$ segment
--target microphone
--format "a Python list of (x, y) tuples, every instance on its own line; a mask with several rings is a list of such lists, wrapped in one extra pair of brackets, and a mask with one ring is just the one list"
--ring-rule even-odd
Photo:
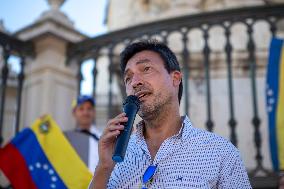
[(126, 98), (124, 103), (123, 104), (123, 110), (126, 114), (126, 117), (128, 117), (128, 121), (124, 123), (124, 128), (118, 136), (117, 139), (115, 146), (114, 154), (113, 154), (112, 158), (114, 162), (122, 162), (124, 159), (125, 154), (128, 144), (129, 140), (132, 130), (133, 125), (135, 118), (136, 115), (140, 107), (140, 102), (137, 96), (131, 95)]

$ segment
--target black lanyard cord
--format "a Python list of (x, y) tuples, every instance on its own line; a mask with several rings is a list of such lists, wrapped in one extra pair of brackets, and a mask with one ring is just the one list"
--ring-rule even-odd
[(75, 131), (83, 133), (92, 137), (97, 141), (99, 141), (99, 137), (96, 135), (90, 132), (89, 130), (84, 129), (82, 130), (77, 130)]

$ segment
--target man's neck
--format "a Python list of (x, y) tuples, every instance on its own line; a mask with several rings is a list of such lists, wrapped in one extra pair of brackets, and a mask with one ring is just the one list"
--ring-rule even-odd
[(92, 124), (90, 125), (79, 125), (76, 127), (80, 130), (86, 130), (90, 131), (90, 130), (92, 126)]
[(167, 111), (160, 114), (159, 114), (155, 120), (149, 120), (151, 121), (144, 120), (145, 125), (144, 130), (144, 136), (149, 150), (152, 158), (153, 160), (162, 143), (168, 138), (178, 133), (182, 125), (181, 120), (181, 119), (178, 108), (173, 108), (168, 110), (174, 110), (172, 111)]

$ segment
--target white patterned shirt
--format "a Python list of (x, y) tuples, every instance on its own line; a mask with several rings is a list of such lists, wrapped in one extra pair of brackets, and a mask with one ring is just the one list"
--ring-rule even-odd
[(179, 133), (165, 140), (160, 147), (153, 161), (152, 160), (143, 135), (143, 121), (137, 125), (137, 132), (131, 136), (128, 146), (124, 161), (116, 164), (108, 183), (107, 188), (112, 189), (118, 188), (123, 189), (127, 188), (132, 189), (141, 188), (143, 174), (149, 165), (157, 165), (157, 169), (152, 181), (145, 186), (150, 189), (158, 188), (173, 189), (184, 189), (188, 188), (193, 189), (226, 189), (232, 189), (236, 188), (245, 189), (251, 188), (246, 171), (241, 159), (239, 151), (227, 140), (213, 133), (207, 131), (192, 127), (191, 123), (188, 117), (184, 116), (183, 121), (183, 125)]

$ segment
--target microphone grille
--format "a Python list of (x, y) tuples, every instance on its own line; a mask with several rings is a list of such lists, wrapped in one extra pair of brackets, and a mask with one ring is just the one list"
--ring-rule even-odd
[(139, 110), (140, 105), (140, 101), (138, 97), (134, 95), (131, 95), (127, 96), (127, 97), (124, 102), (123, 105), (125, 105), (129, 103), (133, 103), (137, 105), (135, 106), (137, 106)]

